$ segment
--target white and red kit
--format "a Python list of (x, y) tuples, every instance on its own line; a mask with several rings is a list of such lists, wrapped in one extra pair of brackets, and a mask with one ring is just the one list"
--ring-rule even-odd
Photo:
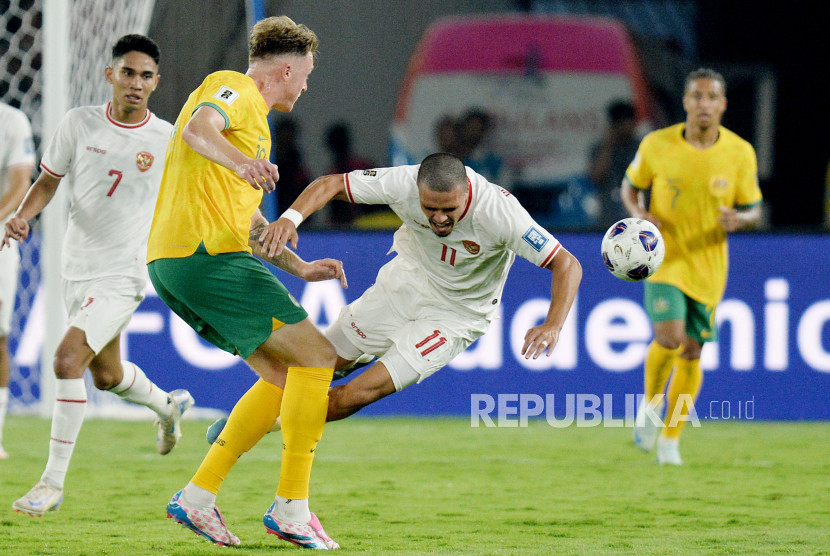
[(467, 206), (448, 236), (440, 237), (433, 232), (421, 208), (416, 181), (419, 165), (355, 171), (344, 175), (346, 192), (353, 203), (387, 204), (404, 223), (395, 233), (391, 252), (397, 252), (396, 257), (380, 269), (375, 284), (357, 300), (342, 310), (337, 323), (329, 329), (328, 335), (342, 357), (353, 360), (362, 353), (376, 354), (385, 363), (398, 389), (422, 380), (444, 366), (485, 332), (497, 310), (510, 268), (517, 254), (538, 266), (547, 266), (560, 248), (560, 243), (531, 217), (512, 194), (467, 168), (469, 186)]

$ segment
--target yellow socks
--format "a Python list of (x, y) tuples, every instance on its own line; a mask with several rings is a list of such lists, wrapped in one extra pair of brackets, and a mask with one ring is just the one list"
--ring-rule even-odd
[[(664, 422), (663, 436), (673, 439), (679, 438), (686, 421), (680, 417), (688, 417), (690, 405), (696, 400), (701, 388), (703, 375), (699, 359), (689, 360), (678, 358), (675, 365), (675, 369), (669, 385), (667, 398), (668, 404)], [(672, 420), (676, 418), (676, 422), (672, 425)]]
[(279, 415), (283, 396), (283, 389), (260, 378), (240, 399), (234, 407), (220, 435), (211, 447), (191, 482), (215, 494), (229, 472), (240, 456), (252, 448), (270, 429)]
[[(328, 406), (328, 391), (333, 375), (333, 368), (289, 367), (280, 417), (282, 426), (283, 447), (280, 477), (277, 495), (287, 499), (307, 499), (312, 465), (317, 444), (322, 437)], [(269, 424), (269, 428), (274, 423), (273, 418)]]
[(678, 355), (682, 350), (682, 346), (674, 349), (669, 349), (662, 346), (654, 340), (650, 344), (647, 353), (644, 366), (645, 370), (645, 400), (649, 401), (655, 396), (663, 393), (667, 382)]

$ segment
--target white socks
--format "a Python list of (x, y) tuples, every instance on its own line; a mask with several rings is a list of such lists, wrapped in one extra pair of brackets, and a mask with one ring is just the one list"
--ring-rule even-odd
[(311, 518), (309, 507), (308, 499), (287, 499), (277, 495), (275, 499), (277, 503), (276, 511), (280, 517), (292, 522), (307, 523)]
[(51, 435), (49, 447), (49, 459), (41, 479), (54, 487), (63, 488), (66, 475), (76, 440), (82, 425), (86, 408), (87, 396), (86, 388), (83, 378), (76, 379), (56, 379), (56, 397), (51, 426)]
[(187, 504), (199, 507), (208, 508), (212, 508), (215, 504), (216, 496), (217, 495), (209, 491), (190, 482), (183, 490), (182, 498), (184, 499)]
[(161, 389), (148, 379), (142, 369), (133, 363), (122, 359), (123, 377), (121, 384), (109, 390), (126, 401), (149, 407), (161, 417), (165, 418), (169, 416), (172, 409), (168, 403), (167, 392)]

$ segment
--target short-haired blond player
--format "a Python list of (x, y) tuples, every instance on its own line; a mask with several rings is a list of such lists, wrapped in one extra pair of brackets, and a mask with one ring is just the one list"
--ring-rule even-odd
[(189, 97), (175, 124), (148, 246), (149, 273), (160, 298), (203, 337), (220, 348), (243, 358), (261, 378), (238, 402), (221, 437), (213, 445), (189, 483), (167, 505), (168, 516), (218, 545), (237, 545), (241, 541), (230, 532), (214, 502), (220, 486), (237, 459), (259, 441), (279, 415), (283, 421), (283, 449), (277, 494), (263, 518), (267, 531), (300, 546), (321, 549), (339, 548), (308, 509), (309, 481), (315, 449), (323, 431), (336, 353), (329, 343), (282, 284), (251, 252), (288, 272), (310, 281), (338, 278), (346, 286), (341, 262), (329, 259), (307, 263), (288, 250), (278, 257), (264, 255), (257, 239), (268, 224), (258, 209), (264, 191), (274, 191), (279, 169), (266, 158), (272, 146), (267, 117), (271, 108), (287, 113), (307, 87), (308, 78), (313, 69), (318, 40), (312, 31), (284, 16), (265, 18), (253, 27), (249, 45), (249, 66), (246, 74), (224, 70), (209, 75)]

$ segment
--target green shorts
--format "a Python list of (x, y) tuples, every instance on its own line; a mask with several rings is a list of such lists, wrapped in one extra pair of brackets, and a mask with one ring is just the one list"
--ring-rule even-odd
[(151, 280), (159, 297), (178, 315), (210, 343), (228, 352), (247, 358), (265, 341), (274, 330), (285, 324), (296, 324), (309, 316), (280, 281), (258, 259), (246, 252), (240, 252), (210, 255), (201, 244), (196, 252), (189, 257), (159, 259), (149, 263), (148, 268)]
[(689, 297), (676, 287), (671, 285), (660, 283), (645, 282), (644, 297), (644, 304), (647, 312), (652, 322), (660, 322), (672, 320), (681, 320), (685, 322), (685, 331), (688, 336), (701, 343), (717, 340), (717, 329), (715, 325), (715, 307), (706, 305)]

